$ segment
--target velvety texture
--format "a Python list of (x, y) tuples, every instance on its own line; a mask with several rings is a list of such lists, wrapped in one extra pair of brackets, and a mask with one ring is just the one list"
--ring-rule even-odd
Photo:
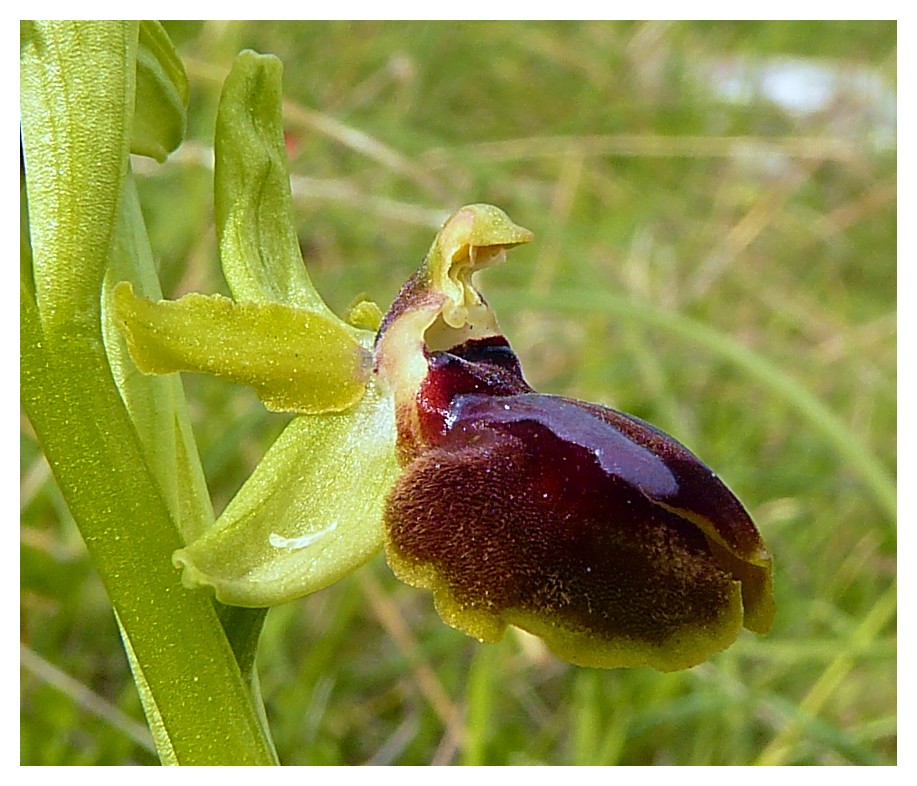
[(770, 559), (748, 513), (718, 477), (678, 442), (643, 421), (603, 407), (537, 393), (525, 382), (516, 356), (502, 335), (464, 342), (448, 351), (427, 353), (428, 373), (416, 395), (417, 418), (405, 421), (405, 429), (416, 428), (404, 471), (389, 498), (386, 511), (389, 564), (408, 583), (433, 588), (438, 609), (446, 621), (482, 639), (496, 640), (510, 623), (543, 636), (550, 647), (571, 661), (595, 666), (650, 665), (665, 670), (690, 666), (731, 643), (741, 624), (763, 633), (774, 615), (770, 587)]

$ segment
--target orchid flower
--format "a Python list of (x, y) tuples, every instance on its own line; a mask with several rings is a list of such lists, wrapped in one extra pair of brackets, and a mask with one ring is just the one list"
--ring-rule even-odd
[(146, 373), (205, 372), (254, 387), (268, 409), (297, 413), (212, 529), (194, 536), (173, 558), (189, 588), (209, 587), (223, 603), (255, 607), (275, 605), (317, 591), (359, 567), (384, 547), (390, 568), (405, 583), (430, 590), (443, 621), (483, 641), (498, 641), (510, 625), (534, 633), (560, 658), (584, 666), (608, 668), (648, 666), (665, 671), (691, 667), (733, 643), (742, 627), (765, 634), (773, 621), (772, 559), (747, 511), (717, 475), (676, 440), (641, 420), (604, 407), (537, 392), (524, 380), (521, 365), (477, 285), (476, 272), (504, 260), (508, 250), (534, 237), (493, 206), (476, 204), (461, 208), (446, 221), (421, 265), (385, 313), (364, 301), (342, 320), (325, 305), (307, 277), (294, 228), (280, 117), (280, 66), (274, 59), (243, 52), (225, 86), (217, 126), (216, 210), (222, 265), (234, 299), (193, 294), (172, 302), (140, 298), (127, 283), (114, 287), (114, 311), (137, 368)]

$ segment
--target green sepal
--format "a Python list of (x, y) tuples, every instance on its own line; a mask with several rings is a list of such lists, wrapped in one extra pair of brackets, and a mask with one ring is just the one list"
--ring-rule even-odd
[(139, 38), (137, 54), (136, 93), (131, 139), (131, 153), (152, 157), (160, 163), (181, 144), (185, 131), (189, 93), (188, 80), (182, 63), (165, 29), (158, 21), (144, 20), (139, 23)]
[(241, 302), (280, 302), (322, 315), (356, 334), (356, 330), (339, 319), (326, 305), (312, 284), (302, 258), (294, 218), (282, 121), (282, 63), (275, 57), (244, 50), (237, 58), (224, 85), (217, 118), (215, 137), (215, 217), (223, 272), (234, 298)]
[(345, 413), (294, 418), (210, 531), (174, 556), (175, 564), (184, 568), (183, 583), (189, 587), (212, 587), (221, 603), (254, 607), (275, 605), (320, 590), (353, 571), (381, 549), (383, 541), (382, 517), (385, 500), (400, 471), (395, 455), (395, 421), (392, 397), (371, 383), (361, 403)]
[(277, 303), (237, 303), (218, 295), (189, 294), (176, 301), (153, 301), (135, 295), (129, 282), (117, 285), (113, 292), (115, 315), (125, 334), (133, 360), (143, 373), (162, 374), (180, 371), (201, 372), (253, 387), (267, 408), (277, 411), (320, 413), (346, 410), (362, 398), (371, 370), (371, 356), (339, 321)]

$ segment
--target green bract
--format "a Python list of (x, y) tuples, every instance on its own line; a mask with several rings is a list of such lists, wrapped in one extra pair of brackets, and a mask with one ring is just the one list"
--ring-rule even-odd
[(137, 54), (137, 68), (135, 109), (131, 140), (131, 151), (136, 154), (149, 156), (161, 162), (180, 144), (184, 135), (189, 91), (187, 79), (181, 62), (167, 34), (159, 22), (145, 19), (139, 23), (139, 44)]

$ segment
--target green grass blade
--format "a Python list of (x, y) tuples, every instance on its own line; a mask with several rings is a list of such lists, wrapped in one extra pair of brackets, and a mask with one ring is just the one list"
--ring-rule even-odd
[(488, 742), (492, 735), (492, 720), (494, 711), (495, 683), (499, 661), (500, 648), (496, 646), (485, 646), (477, 649), (468, 675), (466, 719), (462, 755), (462, 764), (469, 766), (479, 766), (487, 764), (487, 750)]

